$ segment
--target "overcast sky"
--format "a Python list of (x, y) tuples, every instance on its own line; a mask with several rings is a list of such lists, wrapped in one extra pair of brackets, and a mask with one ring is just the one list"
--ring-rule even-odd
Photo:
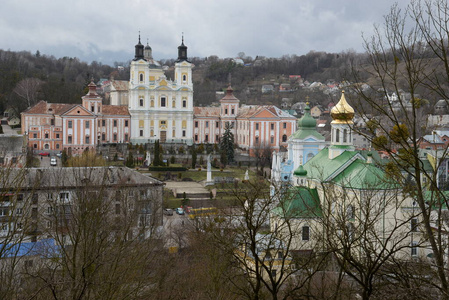
[(180, 44), (183, 31), (185, 44), (188, 48), (188, 56), (204, 57), (217, 54), (220, 58), (236, 57), (239, 52), (243, 52), (248, 56), (280, 57), (286, 54), (303, 55), (312, 50), (335, 53), (351, 49), (363, 53), (362, 33), (369, 37), (372, 33), (374, 24), (382, 24), (384, 15), (388, 14), (392, 0), (239, 0), (79, 0), (2, 0), (0, 8), (0, 49), (16, 51), (26, 50), (34, 53), (38, 50), (47, 55), (77, 57), (89, 63), (94, 60), (111, 65), (114, 61), (125, 62), (134, 57), (134, 46), (137, 42), (139, 30), (144, 45), (148, 38), (155, 60), (177, 58), (177, 48)]

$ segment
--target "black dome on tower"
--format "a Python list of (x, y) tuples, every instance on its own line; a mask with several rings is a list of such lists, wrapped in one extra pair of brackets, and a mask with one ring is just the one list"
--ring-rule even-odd
[(184, 45), (184, 39), (182, 36), (182, 43), (179, 47), (178, 45), (178, 58), (176, 62), (187, 61), (188, 61), (187, 56), (187, 46)]
[(141, 59), (144, 59), (144, 47), (141, 43), (140, 38), (140, 34), (139, 32), (139, 37), (138, 44), (135, 45), (135, 56), (134, 61)]

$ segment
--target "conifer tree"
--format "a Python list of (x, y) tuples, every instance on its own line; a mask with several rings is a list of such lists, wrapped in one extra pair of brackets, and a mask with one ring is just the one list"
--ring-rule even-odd
[(220, 142), (220, 147), (222, 154), (221, 156), (222, 164), (226, 165), (228, 163), (232, 163), (234, 160), (234, 136), (231, 130), (232, 130), (233, 126), (228, 121), (225, 125), (225, 129), (224, 133)]

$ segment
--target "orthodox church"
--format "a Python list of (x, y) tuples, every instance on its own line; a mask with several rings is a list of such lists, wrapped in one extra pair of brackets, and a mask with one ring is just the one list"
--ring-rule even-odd
[[(279, 206), (273, 210), (270, 223), (273, 228), (278, 228), (287, 214), (292, 221), (299, 235), (294, 241), (292, 249), (312, 251), (347, 243), (349, 249), (363, 252), (362, 245), (353, 244), (358, 233), (377, 246), (380, 252), (385, 246), (402, 257), (427, 255), (428, 249), (419, 249), (418, 244), (422, 242), (423, 235), (417, 230), (420, 216), (413, 199), (402, 194), (402, 188), (377, 165), (372, 153), (364, 151), (356, 151), (352, 141), (354, 110), (348, 103), (343, 92), (340, 101), (331, 111), (331, 144), (325, 148), (324, 139), (313, 129), (314, 124), (309, 118), (308, 110), (299, 123), (299, 129), (289, 140), (288, 159), (280, 162), (279, 154), (274, 154), (273, 160), (272, 195), (278, 192)], [(372, 224), (370, 228), (365, 228), (366, 224)]]
[(292, 179), (293, 173), (299, 166), (304, 164), (316, 155), (327, 145), (325, 139), (316, 129), (317, 121), (310, 115), (310, 108), (307, 102), (305, 109), (304, 110), (304, 116), (298, 120), (297, 127), (297, 131), (288, 138), (287, 145), (287, 152), (274, 152), (272, 162), (272, 175), (271, 173), (272, 182), (288, 184)]
[(152, 56), (152, 50), (148, 43), (145, 47), (141, 44), (140, 39), (135, 47), (135, 56), (130, 66), (129, 97), (128, 106), (131, 117), (131, 142), (139, 144), (151, 143), (159, 139), (162, 143), (167, 142), (192, 144), (193, 122), (193, 100), (192, 63), (187, 60), (187, 48), (184, 44), (184, 38), (178, 49), (178, 57), (175, 63), (174, 80), (167, 79), (161, 66)]

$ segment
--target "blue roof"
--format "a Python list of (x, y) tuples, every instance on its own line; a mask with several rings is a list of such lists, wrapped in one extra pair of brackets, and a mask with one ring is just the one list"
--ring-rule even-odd
[(60, 246), (57, 246), (54, 239), (45, 239), (35, 242), (29, 242), (14, 244), (0, 244), (0, 250), (2, 254), (1, 258), (19, 257), (26, 256), (38, 256), (51, 257), (58, 256), (59, 252)]

